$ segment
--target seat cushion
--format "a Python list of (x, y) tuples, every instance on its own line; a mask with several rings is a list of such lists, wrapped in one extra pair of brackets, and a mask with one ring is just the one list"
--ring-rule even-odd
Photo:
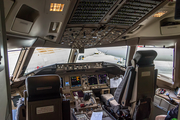
[(114, 96), (111, 94), (102, 94), (101, 97), (102, 100), (105, 105), (110, 106), (109, 100), (110, 101), (114, 99)]

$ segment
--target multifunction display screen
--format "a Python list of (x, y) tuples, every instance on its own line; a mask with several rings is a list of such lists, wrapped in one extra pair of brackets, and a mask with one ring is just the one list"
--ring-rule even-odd
[(80, 87), (81, 85), (81, 81), (80, 76), (74, 76), (72, 77), (71, 78), (71, 87)]
[(98, 84), (97, 77), (96, 75), (89, 75), (88, 78), (88, 83), (89, 85), (93, 85)]
[(107, 74), (100, 74), (99, 76), (98, 74), (99, 84), (106, 84), (107, 82)]

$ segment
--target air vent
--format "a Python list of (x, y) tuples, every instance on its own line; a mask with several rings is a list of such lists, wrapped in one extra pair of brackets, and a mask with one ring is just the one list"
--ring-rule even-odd
[(152, 10), (158, 5), (162, 2), (161, 1), (149, 0), (140, 0), (136, 1), (134, 0), (130, 0), (126, 2), (118, 11), (110, 20), (108, 24), (116, 24), (124, 26), (132, 26), (134, 24), (148, 13)]
[(56, 36), (52, 35), (48, 35), (43, 38), (45, 38), (51, 40), (57, 39), (56, 38)]
[(69, 22), (71, 24), (86, 24), (95, 23), (99, 23), (102, 19), (107, 13), (116, 2), (118, 0), (80, 0), (77, 6), (73, 16)]

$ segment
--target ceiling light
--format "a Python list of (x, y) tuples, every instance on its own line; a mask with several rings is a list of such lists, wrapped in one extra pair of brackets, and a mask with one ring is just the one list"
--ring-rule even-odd
[(167, 13), (167, 11), (159, 11), (161, 12), (157, 12), (157, 13), (152, 16), (154, 17), (160, 17)]
[(64, 8), (64, 4), (56, 3), (51, 3), (50, 6), (50, 11), (57, 12), (62, 12)]

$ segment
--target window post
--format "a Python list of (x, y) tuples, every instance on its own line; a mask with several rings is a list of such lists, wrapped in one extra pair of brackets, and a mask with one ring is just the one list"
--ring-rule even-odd
[(7, 47), (7, 43), (6, 32), (5, 23), (4, 6), (3, 0), (0, 0), (0, 58), (1, 56), (0, 65), (0, 96), (1, 96), (0, 99), (0, 120), (12, 120), (12, 114), (11, 99), (10, 84), (9, 75), (8, 64)]

